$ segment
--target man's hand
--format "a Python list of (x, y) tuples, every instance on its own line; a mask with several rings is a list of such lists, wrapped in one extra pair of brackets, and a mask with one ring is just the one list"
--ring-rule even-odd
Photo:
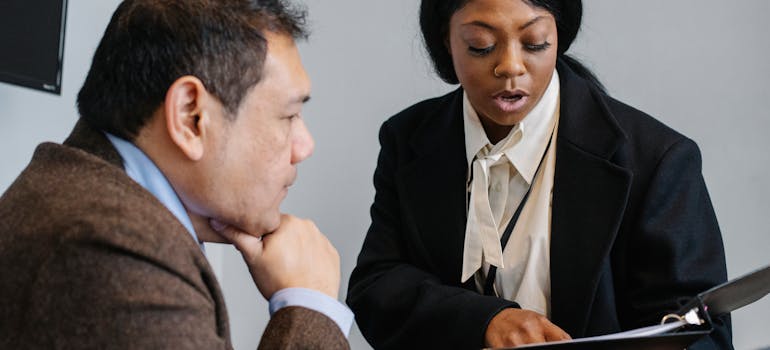
[(217, 232), (234, 244), (241, 253), (260, 292), (268, 301), (277, 290), (298, 287), (316, 290), (336, 299), (338, 295), (340, 279), (340, 268), (339, 255), (327, 238), (323, 235), (312, 221), (282, 214), (280, 227), (274, 232), (258, 237), (212, 220), (211, 225)]
[(496, 315), (490, 322), (485, 333), (485, 342), (487, 347), (497, 348), (518, 346), (525, 344), (538, 343), (572, 339), (569, 335), (560, 328), (553, 324), (544, 316), (535, 312), (527, 310), (512, 308), (507, 308)]

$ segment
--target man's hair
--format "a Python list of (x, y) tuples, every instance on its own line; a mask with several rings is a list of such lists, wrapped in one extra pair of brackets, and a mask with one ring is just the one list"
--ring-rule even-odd
[(128, 140), (133, 140), (151, 116), (162, 104), (171, 85), (179, 78), (186, 75), (194, 76), (201, 80), (208, 92), (220, 100), (230, 119), (234, 117), (246, 93), (260, 81), (267, 52), (266, 31), (290, 35), (296, 39), (308, 37), (305, 27), (306, 10), (291, 6), (282, 0), (124, 0), (114, 14), (96, 51), (86, 80), (78, 95), (79, 114), (92, 126)]

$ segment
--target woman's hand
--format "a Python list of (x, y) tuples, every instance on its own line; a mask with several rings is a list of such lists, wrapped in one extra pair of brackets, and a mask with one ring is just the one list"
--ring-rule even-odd
[(517, 346), (526, 344), (565, 340), (572, 338), (563, 330), (549, 321), (545, 316), (532, 311), (513, 308), (507, 308), (496, 315), (490, 322), (485, 333), (485, 342), (487, 347), (496, 348)]

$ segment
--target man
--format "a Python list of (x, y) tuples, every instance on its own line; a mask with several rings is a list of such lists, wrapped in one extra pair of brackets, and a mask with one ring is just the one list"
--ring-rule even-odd
[(81, 118), (64, 144), (41, 144), (27, 167), (0, 200), (0, 349), (59, 348), (232, 349), (226, 310), (221, 292), (203, 251), (203, 241), (231, 242), (240, 250), (261, 293), (269, 300), (272, 317), (262, 337), (260, 348), (348, 348), (346, 335), (352, 323), (352, 313), (336, 300), (339, 286), (339, 258), (335, 249), (311, 222), (280, 213), (279, 206), (296, 176), (296, 165), (312, 153), (314, 143), (301, 117), (302, 104), (309, 98), (310, 83), (301, 63), (294, 40), (306, 36), (302, 26), (304, 14), (277, 0), (125, 0), (117, 9), (95, 54), (92, 66), (77, 100)]

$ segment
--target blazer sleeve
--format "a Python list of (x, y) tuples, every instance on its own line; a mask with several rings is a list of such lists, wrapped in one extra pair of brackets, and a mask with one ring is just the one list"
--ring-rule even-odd
[(350, 280), (347, 302), (355, 314), (357, 324), (368, 341), (377, 349), (440, 348), (481, 348), (484, 344), (484, 334), (490, 319), (505, 307), (519, 307), (515, 303), (498, 298), (485, 296), (461, 287), (447, 284), (431, 272), (423, 257), (414, 255), (414, 249), (409, 249), (411, 232), (401, 216), (400, 199), (395, 183), (398, 164), (402, 162), (397, 151), (400, 134), (387, 121), (380, 130), (381, 149), (374, 177), (375, 199), (371, 209), (372, 221)]
[[(727, 280), (724, 249), (720, 231), (701, 171), (701, 155), (697, 146), (691, 139), (683, 138), (669, 147), (659, 162), (653, 175), (642, 205), (637, 234), (632, 236), (627, 260), (632, 269), (627, 270), (629, 277), (626, 287), (629, 302), (627, 310), (620, 312), (620, 317), (633, 327), (653, 324), (659, 321), (662, 310), (677, 310), (681, 302)], [(725, 316), (713, 319), (715, 331), (688, 349), (731, 349), (730, 316)]]
[(284, 307), (276, 312), (271, 319), (261, 339), (259, 349), (315, 349), (319, 350), (326, 349), (338, 349), (342, 350), (350, 348), (347, 339), (334, 321), (328, 317), (316, 311), (301, 307)]

